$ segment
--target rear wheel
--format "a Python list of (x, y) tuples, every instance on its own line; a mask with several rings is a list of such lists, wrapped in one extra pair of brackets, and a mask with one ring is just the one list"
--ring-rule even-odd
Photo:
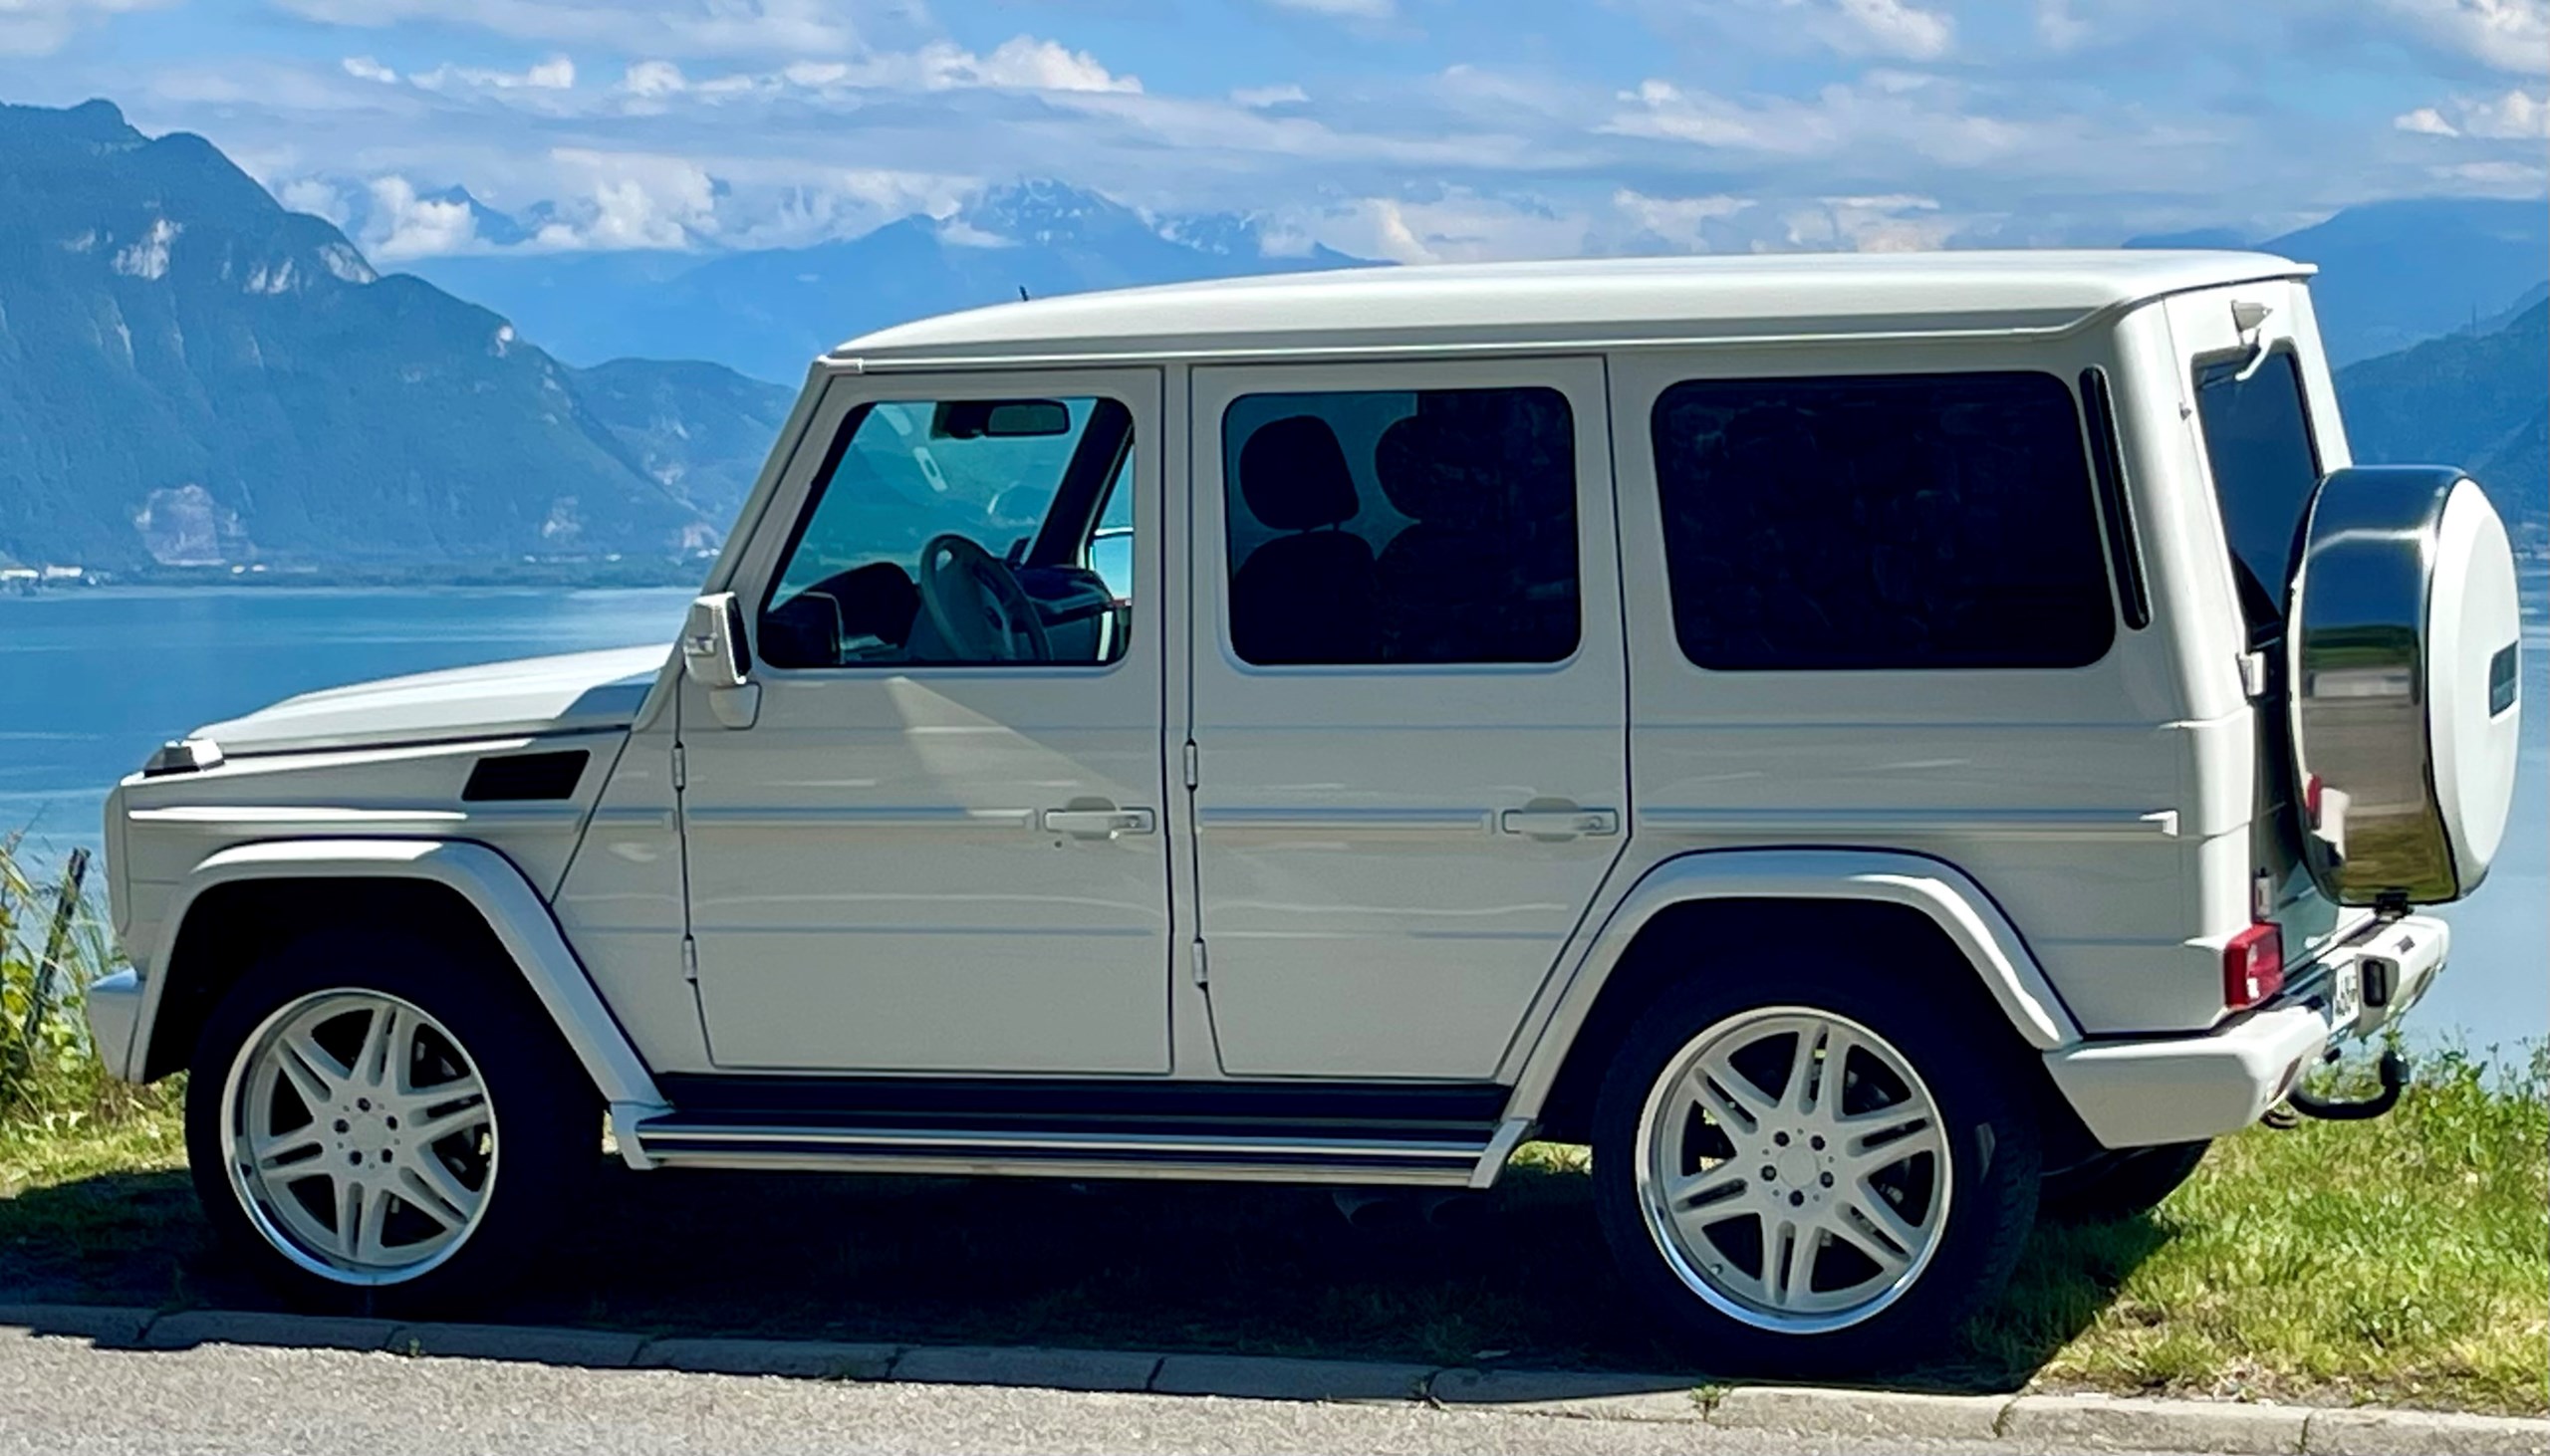
[(190, 1166), (207, 1216), (264, 1280), (295, 1303), (325, 1309), (412, 1310), (460, 1305), (494, 1295), (551, 1230), (598, 1154), (598, 1099), (537, 1005), (506, 968), (487, 966), (462, 949), (328, 930), (299, 940), (254, 968), (207, 1022), (192, 1065), (186, 1107)]
[(2033, 1221), (2039, 1172), (2038, 1131), (2010, 1057), (1978, 1046), (1973, 1027), (1950, 1018), (1933, 997), (1875, 991), (1839, 971), (1790, 974), (1776, 991), (1697, 983), (1671, 990), (1642, 1016), (1599, 1092), (1594, 1134), (1598, 1208), (1612, 1252), (1629, 1281), (1712, 1369), (1839, 1372), (1904, 1366), (1941, 1353), (1940, 1338), (1997, 1292), (2013, 1267)]

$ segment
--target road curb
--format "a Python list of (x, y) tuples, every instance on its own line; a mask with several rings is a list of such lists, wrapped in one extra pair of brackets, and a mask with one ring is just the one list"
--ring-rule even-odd
[(588, 1329), (375, 1321), (227, 1311), (157, 1312), (93, 1306), (0, 1305), (0, 1331), (88, 1340), (102, 1347), (174, 1351), (209, 1343), (383, 1351), (397, 1356), (478, 1358), (734, 1375), (1016, 1386), (1233, 1398), (1431, 1405), (1581, 1419), (1687, 1422), (1792, 1435), (1997, 1442), (2016, 1450), (2168, 1451), (2256, 1456), (2550, 1456), (2550, 1420), (2372, 1408), (2344, 1409), (2092, 1395), (1957, 1395), (1780, 1385), (1696, 1388), (1688, 1375), (1513, 1370), (1212, 1353), (1178, 1354), (1018, 1346), (905, 1345), (786, 1339), (661, 1336)]

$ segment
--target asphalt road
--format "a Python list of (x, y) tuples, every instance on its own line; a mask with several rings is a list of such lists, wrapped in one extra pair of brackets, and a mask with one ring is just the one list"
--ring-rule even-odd
[(1601, 1456), (1727, 1453), (2007, 1452), (2007, 1446), (1812, 1444), (1774, 1433), (1500, 1412), (895, 1383), (849, 1383), (222, 1345), (167, 1351), (95, 1348), (83, 1339), (0, 1332), (0, 1454), (359, 1453), (363, 1456), (535, 1453), (541, 1456), (717, 1453), (721, 1456), (872, 1452), (1371, 1453), (1539, 1452)]

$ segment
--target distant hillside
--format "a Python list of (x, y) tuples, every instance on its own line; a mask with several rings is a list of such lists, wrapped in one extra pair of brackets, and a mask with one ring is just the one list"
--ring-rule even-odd
[(2464, 466), (2488, 489), (2508, 518), (2550, 527), (2550, 302), (2540, 302), (2494, 331), (2440, 338), (2342, 369), (2336, 377), (2354, 454), (2361, 463), (2444, 463)]
[(758, 422), (785, 408), (785, 395), (708, 366), (616, 365), (584, 375), (526, 343), (504, 319), (407, 275), (381, 276), (335, 226), (286, 210), (208, 142), (188, 133), (145, 138), (108, 103), (66, 111), (0, 106), (0, 555), (110, 567), (256, 561), (275, 563), (473, 562), (533, 555), (669, 554), (715, 543), (742, 475), (739, 416)]
[(2538, 200), (2430, 198), (2391, 200), (2345, 208), (2319, 224), (2261, 241), (2247, 242), (2234, 232), (2212, 229), (2132, 239), (2128, 247), (2246, 247), (2320, 265), (2312, 290), (2320, 328), (2333, 362), (2343, 365), (2461, 329), (2532, 300), (2550, 273), (2550, 207)]
[(1270, 256), (1257, 226), (1246, 218), (1211, 216), (1152, 221), (1111, 199), (1049, 180), (996, 188), (949, 218), (907, 217), (854, 239), (803, 248), (693, 255), (661, 252), (570, 255), (511, 252), (420, 260), (413, 266), (454, 292), (487, 302), (569, 360), (627, 356), (708, 358), (764, 379), (796, 382), (816, 356), (845, 340), (887, 325), (1019, 298), (1248, 274), (1356, 266), (1364, 261), (1322, 248), (1297, 256)]

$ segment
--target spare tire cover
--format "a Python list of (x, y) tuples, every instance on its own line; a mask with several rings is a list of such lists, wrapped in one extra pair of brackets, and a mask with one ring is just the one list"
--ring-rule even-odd
[(2432, 903), (2458, 899), (2478, 886), (2498, 849), (2510, 809), (2517, 753), (2520, 626), (2515, 571), (2506, 529), (2481, 488), (2457, 470), (2437, 467), (2358, 467), (2330, 473), (2313, 498), (2288, 609), (2287, 643), (2292, 731), (2307, 863), (2322, 892), (2344, 904)]

